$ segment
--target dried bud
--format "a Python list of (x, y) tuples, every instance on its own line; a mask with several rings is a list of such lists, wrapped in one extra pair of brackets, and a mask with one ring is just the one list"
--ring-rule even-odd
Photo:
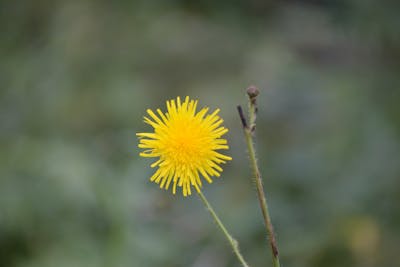
[(254, 86), (249, 86), (247, 89), (247, 93), (250, 99), (256, 98), (258, 96), (259, 92), (258, 88)]

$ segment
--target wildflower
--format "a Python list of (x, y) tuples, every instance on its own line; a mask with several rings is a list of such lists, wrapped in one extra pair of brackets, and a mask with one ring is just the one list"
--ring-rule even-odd
[(184, 196), (191, 195), (191, 189), (192, 185), (199, 193), (202, 186), (200, 175), (208, 182), (212, 183), (211, 176), (219, 177), (222, 169), (219, 165), (233, 158), (219, 153), (217, 150), (228, 149), (227, 140), (220, 138), (229, 130), (220, 125), (224, 122), (218, 115), (219, 109), (210, 114), (206, 115), (208, 108), (202, 108), (197, 114), (196, 111), (198, 101), (191, 100), (187, 96), (182, 104), (180, 97), (175, 100), (166, 101), (167, 111), (165, 114), (159, 109), (157, 109), (158, 115), (148, 108), (147, 112), (150, 117), (144, 117), (144, 122), (150, 125), (154, 128), (154, 132), (150, 133), (136, 133), (139, 138), (139, 148), (145, 149), (139, 156), (160, 158), (150, 166), (158, 168), (149, 180), (160, 185), (160, 188), (168, 189), (172, 181), (173, 184), (172, 191), (175, 195), (177, 186), (182, 188)]

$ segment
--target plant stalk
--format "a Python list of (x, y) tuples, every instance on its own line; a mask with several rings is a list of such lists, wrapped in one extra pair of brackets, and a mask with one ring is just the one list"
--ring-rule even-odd
[(249, 266), (244, 259), (241, 253), (240, 253), (238, 241), (237, 241), (232, 237), (223, 224), (210, 204), (207, 200), (203, 193), (199, 190), (198, 194), (200, 198), (210, 213), (220, 229), (228, 240), (233, 250), (243, 267), (249, 267)]
[(269, 242), (271, 249), (273, 265), (275, 267), (280, 267), (279, 254), (275, 234), (271, 220), (263, 186), (261, 174), (258, 166), (254, 144), (253, 138), (253, 134), (255, 131), (256, 125), (255, 123), (257, 112), (256, 98), (259, 92), (257, 88), (253, 87), (249, 87), (247, 91), (249, 98), (249, 125), (246, 121), (241, 106), (238, 106), (238, 110), (242, 123), (251, 164), (252, 169), (254, 173), (254, 177), (256, 185), (257, 193), (258, 198), (264, 221)]
[(249, 153), (252, 167), (255, 177), (256, 187), (260, 206), (264, 220), (265, 225), (267, 232), (272, 253), (273, 265), (275, 267), (280, 267), (279, 256), (275, 235), (272, 223), (271, 221), (268, 207), (264, 191), (262, 181), (257, 162), (253, 143), (251, 134), (249, 131), (245, 131), (246, 141), (248, 148)]

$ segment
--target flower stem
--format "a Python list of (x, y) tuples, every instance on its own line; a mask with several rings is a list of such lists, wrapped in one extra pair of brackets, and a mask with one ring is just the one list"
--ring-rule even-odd
[(265, 225), (271, 249), (273, 265), (275, 267), (280, 267), (279, 255), (273, 227), (271, 220), (267, 203), (263, 186), (262, 181), (261, 173), (260, 173), (257, 161), (253, 138), (253, 134), (257, 125), (255, 123), (257, 112), (256, 98), (259, 92), (257, 88), (253, 87), (249, 87), (247, 91), (249, 98), (249, 124), (247, 124), (246, 120), (243, 114), (242, 108), (238, 105), (238, 110), (242, 123), (244, 131), (247, 146), (252, 168), (254, 173), (257, 192), (257, 194)]
[(237, 241), (232, 237), (223, 224), (210, 204), (207, 200), (203, 193), (200, 190), (198, 193), (202, 201), (210, 213), (220, 229), (228, 240), (232, 248), (238, 259), (241, 263), (243, 267), (249, 267), (249, 265), (247, 264), (239, 250), (239, 246), (238, 241)]

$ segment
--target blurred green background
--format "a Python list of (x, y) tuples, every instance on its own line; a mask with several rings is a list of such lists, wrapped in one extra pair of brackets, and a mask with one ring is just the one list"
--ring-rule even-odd
[(201, 106), (220, 109), (229, 131), (230, 155), (235, 159), (225, 166), (222, 178), (204, 187), (204, 191), (231, 232), (240, 242), (242, 251), (251, 266), (272, 266), (253, 184), (236, 104), (246, 105), (245, 88), (251, 84), (260, 87), (257, 144), (260, 164), (281, 254), (282, 267), (341, 267), (400, 266), (400, 21), (398, 1), (357, 0), (341, 1), (263, 1), (259, 0), (241, 1), (59, 1), (41, 0), (36, 1), (0, 1), (0, 18), (0, 266), (48, 267), (59, 266), (211, 267), (240, 266), (229, 246), (196, 196), (185, 198), (160, 190), (148, 180), (153, 171), (150, 167), (151, 160), (139, 158), (135, 133), (152, 130), (141, 121), (147, 108), (165, 108), (165, 100), (186, 95), (199, 99)]

